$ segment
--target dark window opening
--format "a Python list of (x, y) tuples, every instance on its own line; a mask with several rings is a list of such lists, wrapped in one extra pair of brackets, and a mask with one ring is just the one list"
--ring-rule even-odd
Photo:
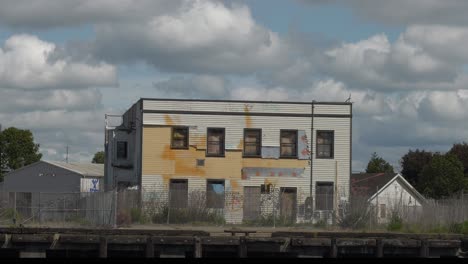
[(169, 194), (170, 207), (173, 208), (186, 208), (188, 204), (188, 180), (174, 179), (170, 181)]
[(261, 156), (261, 129), (245, 129), (244, 132), (244, 156), (258, 157)]
[(207, 180), (206, 199), (206, 207), (209, 208), (224, 208), (225, 194), (225, 184), (224, 180)]
[(297, 130), (281, 130), (280, 135), (280, 157), (286, 157), (293, 158), (297, 157)]
[(261, 187), (261, 194), (269, 194), (272, 190), (272, 184), (262, 184)]
[(174, 127), (172, 128), (171, 147), (173, 149), (188, 149), (189, 139), (189, 131), (188, 127)]
[(333, 158), (334, 154), (334, 132), (332, 131), (317, 131), (317, 138), (316, 147), (317, 145), (316, 156), (318, 158)]
[(316, 210), (333, 210), (334, 206), (334, 187), (333, 189), (334, 183), (332, 182), (317, 182), (316, 185), (316, 199), (315, 197), (316, 203)]
[(208, 128), (207, 135), (207, 156), (218, 156), (223, 157), (225, 152), (225, 129), (223, 128)]
[(127, 147), (127, 142), (125, 141), (117, 141), (117, 159), (127, 159), (128, 152)]

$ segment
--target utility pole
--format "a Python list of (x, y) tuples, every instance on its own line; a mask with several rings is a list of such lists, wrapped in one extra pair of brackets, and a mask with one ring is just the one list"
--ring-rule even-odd
[(69, 148), (67, 144), (66, 149), (66, 163), (68, 163), (68, 150)]

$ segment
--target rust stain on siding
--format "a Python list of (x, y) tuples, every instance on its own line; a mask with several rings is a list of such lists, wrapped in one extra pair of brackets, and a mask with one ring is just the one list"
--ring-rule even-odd
[(242, 138), (237, 146), (237, 149), (243, 150), (244, 141)]
[[(245, 118), (245, 127), (247, 128), (251, 128), (252, 126), (252, 119), (250, 115), (246, 115)], [(250, 111), (249, 107), (246, 104), (244, 107), (244, 111), (245, 113), (249, 113)]]
[[(189, 134), (193, 143), (187, 150), (175, 150), (170, 148), (171, 132), (171, 127), (161, 127), (143, 126), (143, 154), (142, 171), (143, 175), (162, 175), (165, 184), (167, 184), (171, 178), (178, 177), (196, 176), (205, 179), (211, 178), (231, 180), (232, 191), (242, 191), (240, 181), (247, 178), (242, 173), (242, 168), (246, 167), (285, 168), (299, 168), (308, 166), (308, 160), (284, 159), (275, 160), (258, 158), (242, 158), (242, 151), (226, 151), (225, 157), (206, 157), (204, 150), (198, 149), (206, 146), (206, 135), (200, 134)], [(205, 166), (196, 166), (196, 159), (205, 159)], [(172, 120), (168, 115), (168, 120)]]
[(237, 190), (239, 189), (239, 185), (237, 181), (235, 180), (231, 180), (230, 183), (231, 183), (231, 187), (233, 190)]
[(174, 150), (170, 148), (169, 144), (165, 144), (161, 158), (167, 160), (172, 160), (175, 162), (174, 167), (174, 175), (179, 176), (187, 175), (188, 176), (204, 176), (205, 172), (203, 168), (196, 166), (196, 162), (197, 156), (195, 147), (190, 147), (189, 150)]
[(198, 149), (206, 149), (206, 135), (202, 134), (189, 134), (190, 140), (192, 142), (191, 146), (195, 146), (197, 150)]
[(167, 114), (164, 115), (165, 123), (167, 125), (174, 125), (175, 123), (171, 117)]

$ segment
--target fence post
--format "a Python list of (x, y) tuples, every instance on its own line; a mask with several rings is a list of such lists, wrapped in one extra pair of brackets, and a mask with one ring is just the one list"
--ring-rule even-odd
[(170, 223), (170, 219), (171, 203), (171, 191), (169, 186), (168, 197), (168, 207), (167, 222), (168, 226)]
[(38, 219), (40, 225), (41, 223), (41, 192), (39, 192), (38, 197)]
[(18, 193), (14, 192), (14, 200), (13, 207), (14, 205), (13, 211), (14, 209), (13, 214), (13, 224), (16, 225), (17, 212), (16, 203), (17, 198), (17, 194)]
[(464, 198), (464, 189), (462, 189), (461, 194), (461, 200), (462, 216), (462, 222), (465, 221), (465, 216), (464, 209), (465, 211)]
[(118, 202), (118, 195), (117, 188), (113, 190), (113, 199), (114, 197), (113, 205), (114, 209), (113, 216), (113, 228), (116, 228), (117, 226), (117, 218)]

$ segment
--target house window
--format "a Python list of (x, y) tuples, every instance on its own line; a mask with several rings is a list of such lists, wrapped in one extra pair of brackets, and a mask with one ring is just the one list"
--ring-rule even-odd
[(189, 130), (188, 127), (173, 127), (172, 130), (171, 145), (171, 149), (188, 149), (189, 134)]
[(128, 150), (127, 149), (127, 142), (125, 141), (117, 141), (117, 159), (127, 159)]
[(318, 158), (333, 158), (334, 154), (334, 131), (317, 131), (317, 138), (316, 147), (317, 145), (316, 156)]
[(244, 156), (253, 157), (260, 157), (261, 155), (261, 129), (245, 129), (244, 132)]
[(180, 179), (172, 179), (171, 181), (170, 179), (169, 193), (169, 197), (170, 207), (173, 208), (186, 208), (188, 203), (188, 180)]
[(207, 156), (218, 156), (223, 157), (225, 152), (224, 145), (225, 147), (225, 129), (223, 128), (208, 128), (207, 135)]
[(334, 204), (333, 206), (334, 196), (333, 182), (317, 182), (316, 185), (316, 210), (333, 210)]
[(280, 135), (280, 157), (287, 158), (293, 158), (297, 157), (297, 130), (281, 130)]
[(225, 194), (225, 185), (224, 180), (207, 180), (206, 199), (206, 207), (209, 208), (224, 208)]
[(386, 204), (380, 204), (380, 218), (386, 218)]

